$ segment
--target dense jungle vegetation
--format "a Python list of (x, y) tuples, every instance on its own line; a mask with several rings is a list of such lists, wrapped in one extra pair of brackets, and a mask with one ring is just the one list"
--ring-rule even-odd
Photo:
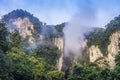
[[(6, 27), (4, 23), (0, 23), (0, 80), (119, 80), (120, 78), (120, 54), (117, 55), (115, 59), (116, 65), (117, 66), (113, 69), (103, 68), (99, 67), (96, 63), (91, 63), (82, 65), (80, 64), (73, 65), (69, 70), (65, 71), (58, 71), (56, 64), (57, 59), (60, 57), (60, 52), (57, 47), (49, 44), (39, 46), (35, 49), (26, 53), (23, 48), (24, 41), (23, 43), (22, 39), (21, 36), (20, 36), (18, 31), (16, 30), (10, 33)], [(93, 45), (91, 44), (99, 45), (100, 49), (105, 53), (103, 54), (107, 54), (106, 49), (107, 45), (110, 43), (109, 38), (111, 34), (117, 31), (119, 31), (120, 27), (120, 16), (118, 17), (117, 17), (109, 23), (106, 27), (106, 29), (96, 29), (93, 31), (88, 35), (86, 35), (86, 37), (88, 40), (88, 46)], [(59, 32), (61, 32), (61, 29), (58, 29)], [(58, 28), (57, 25), (56, 28)]]

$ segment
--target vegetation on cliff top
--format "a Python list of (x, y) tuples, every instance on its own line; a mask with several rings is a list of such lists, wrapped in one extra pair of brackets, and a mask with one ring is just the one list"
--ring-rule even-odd
[(110, 23), (109, 22), (106, 26), (106, 29), (102, 28), (98, 28), (92, 29), (94, 30), (88, 33), (90, 34), (85, 35), (87, 40), (89, 41), (87, 43), (88, 45), (89, 48), (91, 45), (98, 45), (101, 50), (101, 52), (105, 55), (109, 54), (107, 52), (107, 48), (110, 43), (110, 39), (109, 39), (112, 34), (120, 30), (120, 14), (119, 16), (114, 18), (114, 20), (111, 20)]
[(26, 11), (21, 9), (16, 9), (18, 10), (13, 10), (13, 11), (3, 16), (1, 21), (4, 23), (8, 23), (12, 20), (19, 18), (24, 19), (24, 18), (28, 18), (33, 25), (35, 29), (34, 35), (35, 34), (36, 36), (36, 34), (41, 32), (42, 25), (42, 21), (41, 23), (38, 18), (34, 16), (32, 16), (34, 15)]
[[(81, 65), (80, 64), (74, 65), (67, 71), (66, 72), (58, 71), (56, 65), (57, 60), (60, 56), (59, 54), (60, 52), (56, 46), (50, 45), (49, 44), (43, 45), (38, 46), (36, 49), (32, 50), (27, 53), (24, 51), (23, 50), (23, 46), (21, 46), (25, 43), (21, 40), (21, 37), (16, 29), (14, 32), (9, 32), (3, 23), (0, 23), (0, 80), (119, 80), (120, 78), (120, 54), (117, 55), (115, 59), (116, 65), (116, 67), (112, 70), (105, 68), (100, 68), (97, 64), (93, 63), (92, 63)], [(118, 16), (107, 25), (106, 24), (106, 29), (100, 28), (95, 29), (87, 35), (85, 35), (88, 40), (88, 43), (87, 43), (89, 47), (92, 45), (98, 45), (101, 50), (104, 54), (105, 56), (107, 53), (107, 47), (109, 44), (110, 43), (109, 38), (113, 32), (119, 31), (120, 27), (120, 16)], [(63, 25), (61, 28), (61, 25), (57, 25), (56, 28), (57, 31), (61, 33), (62, 33), (63, 27)]]

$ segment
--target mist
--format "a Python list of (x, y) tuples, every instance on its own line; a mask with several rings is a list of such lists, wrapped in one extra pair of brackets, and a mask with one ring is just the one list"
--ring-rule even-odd
[[(84, 34), (90, 31), (94, 28), (97, 27), (101, 28), (105, 28), (104, 26), (111, 20), (116, 16), (118, 15), (120, 11), (118, 6), (115, 6), (114, 9), (112, 8), (114, 7), (110, 7), (109, 1), (108, 3), (109, 5), (108, 4), (107, 8), (104, 8), (96, 2), (91, 0), (88, 1), (89, 5), (82, 5), (82, 4), (81, 2), (80, 7), (77, 12), (73, 15), (71, 19), (68, 23), (64, 29), (65, 40), (65, 44), (64, 55), (66, 56), (70, 56), (71, 53), (76, 56), (79, 57), (81, 55), (82, 51), (86, 45), (86, 40)], [(94, 7), (94, 5), (96, 5), (97, 3), (97, 7)], [(113, 10), (114, 10), (115, 11), (111, 11)]]
[(85, 7), (83, 5), (83, 8), (80, 8), (78, 12), (72, 16), (71, 20), (69, 22), (66, 26), (64, 30), (65, 40), (65, 48), (64, 52), (65, 56), (69, 56), (71, 53), (71, 51), (73, 55), (74, 53), (74, 56), (78, 56), (76, 57), (80, 56), (82, 51), (86, 45), (86, 41), (84, 36), (84, 32), (85, 33), (91, 30), (91, 29), (94, 25), (95, 19), (96, 21), (95, 12), (93, 8), (89, 6)]

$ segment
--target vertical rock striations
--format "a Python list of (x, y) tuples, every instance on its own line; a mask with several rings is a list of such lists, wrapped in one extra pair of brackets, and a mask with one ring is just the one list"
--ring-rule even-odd
[(63, 63), (63, 57), (64, 53), (63, 55), (64, 51), (64, 37), (55, 37), (53, 41), (54, 43), (54, 45), (56, 45), (60, 51), (61, 55), (60, 53), (60, 57), (57, 62), (57, 66), (59, 71), (62, 69)]
[(90, 62), (96, 62), (100, 65), (99, 66), (103, 67), (107, 66), (105, 67), (113, 69), (115, 66), (115, 56), (119, 53), (120, 49), (119, 46), (120, 48), (119, 43), (120, 45), (120, 31), (118, 31), (114, 33), (109, 37), (110, 44), (107, 46), (107, 50), (108, 54), (105, 56), (103, 56), (103, 54), (99, 48), (98, 46), (92, 45), (89, 49), (89, 56)]

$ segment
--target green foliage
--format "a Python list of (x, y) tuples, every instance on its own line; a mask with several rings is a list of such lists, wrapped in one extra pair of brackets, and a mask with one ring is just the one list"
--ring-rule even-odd
[(68, 78), (68, 80), (119, 80), (119, 75), (118, 73), (117, 75), (115, 70), (105, 69), (98, 67), (98, 65), (96, 64), (92, 63), (87, 65), (82, 66), (80, 65), (76, 65), (71, 68), (70, 74)]
[(120, 53), (119, 51), (118, 55), (115, 56), (115, 60), (116, 66), (114, 72), (114, 74), (113, 75), (116, 80), (120, 79)]
[[(2, 23), (1, 25), (0, 23), (0, 33), (4, 35), (0, 35), (0, 42), (3, 42), (1, 43), (0, 44), (0, 79), (5, 80), (48, 80), (52, 78), (52, 75), (48, 77), (47, 74), (47, 73), (51, 74), (55, 73), (51, 71), (53, 71), (56, 70), (55, 72), (57, 72), (55, 65), (60, 53), (56, 46), (50, 45), (39, 46), (36, 50), (35, 48), (35, 54), (34, 52), (30, 53), (31, 55), (26, 54), (25, 52), (20, 49), (22, 49), (22, 45), (23, 43), (18, 31), (16, 30), (11, 33), (9, 39), (7, 40), (8, 31), (7, 30)], [(63, 72), (59, 72), (58, 75), (53, 75), (57, 77), (59, 76), (59, 78), (63, 78), (62, 73)], [(10, 44), (10, 48), (6, 47), (9, 46)], [(5, 46), (6, 44), (7, 46)], [(49, 58), (50, 57), (52, 58)]]
[(116, 65), (113, 71), (112, 70), (112, 75), (113, 79), (111, 80), (119, 80), (120, 78), (120, 53), (117, 53), (119, 54), (115, 56), (115, 61)]
[(8, 33), (7, 29), (3, 23), (0, 23), (0, 49), (4, 51), (5, 52), (8, 50), (9, 46), (9, 42), (7, 41)]
[(87, 40), (89, 41), (87, 43), (89, 47), (92, 45), (98, 45), (101, 50), (103, 54), (103, 55), (107, 55), (107, 48), (110, 43), (110, 40), (109, 39), (111, 35), (115, 32), (119, 31), (120, 29), (120, 16), (116, 17), (115, 16), (114, 20), (113, 20), (108, 24), (106, 25), (106, 29), (100, 28), (95, 29), (91, 32), (89, 34), (85, 35)]
[(7, 56), (13, 64), (14, 68), (15, 66), (13, 74), (15, 79), (16, 80), (22, 80), (20, 79), (25, 80), (26, 80), (31, 78), (31, 80), (32, 80), (32, 73), (31, 69), (32, 70), (30, 65), (27, 65), (27, 55), (22, 51), (17, 48), (13, 47), (10, 51), (7, 52)]
[[(115, 32), (120, 30), (120, 14), (119, 16), (114, 18), (114, 20), (111, 20), (110, 23), (109, 22), (106, 26), (109, 31), (110, 28), (110, 31)], [(110, 34), (110, 33), (109, 32), (109, 34)]]
[[(108, 54), (107, 53), (107, 47), (109, 42), (106, 38), (105, 31), (105, 29), (101, 28), (95, 28), (93, 31), (89, 32), (90, 33), (85, 35), (87, 40), (88, 40), (87, 44), (89, 48), (91, 45), (98, 45), (98, 46), (101, 50), (104, 55)], [(103, 46), (103, 44), (104, 44), (104, 45)]]
[(102, 70), (101, 71), (101, 72), (99, 76), (101, 77), (98, 77), (102, 79), (100, 80), (114, 80), (113, 75), (112, 77), (112, 73), (110, 69), (104, 69)]
[(4, 54), (4, 52), (0, 50), (0, 80), (14, 80), (13, 77), (12, 72), (13, 72), (12, 68), (13, 70), (13, 67), (11, 63), (8, 59)]
[[(49, 44), (43, 45), (38, 46), (33, 52), (27, 54), (23, 51), (21, 50), (22, 46), (22, 41), (20, 36), (17, 30), (11, 33), (10, 37), (10, 41), (7, 40), (9, 33), (6, 28), (4, 24), (0, 23), (0, 80), (64, 80), (66, 77), (66, 80), (119, 80), (120, 78), (120, 54), (119, 54), (115, 57), (116, 67), (112, 70), (104, 68), (100, 68), (97, 64), (93, 63), (91, 63), (83, 65), (77, 64), (70, 68), (66, 74), (64, 72), (60, 71), (57, 70), (55, 64), (56, 66), (56, 61), (57, 61), (60, 55), (60, 52), (57, 47)], [(88, 40), (87, 44), (88, 44), (89, 48), (92, 45), (98, 45), (101, 50), (104, 54), (105, 56), (107, 53), (107, 47), (109, 44), (110, 43), (109, 38), (113, 32), (119, 31), (120, 27), (120, 16), (118, 16), (108, 24), (106, 29), (100, 28), (95, 29), (91, 32), (89, 34), (85, 34), (85, 35)], [(21, 10), (17, 10), (4, 16), (3, 20), (5, 21), (9, 21), (9, 19), (13, 18), (14, 15), (14, 18), (22, 17), (23, 18), (27, 16), (28, 18), (29, 16), (31, 23), (32, 21), (35, 27), (36, 25), (36, 29), (39, 30), (41, 28), (37, 28), (40, 26), (39, 20), (36, 18), (31, 18), (34, 16)], [(63, 35), (63, 29), (65, 25), (66, 24), (59, 24), (61, 25), (56, 25), (55, 27), (57, 31), (59, 36), (61, 36), (62, 33)], [(105, 57), (102, 57), (97, 60), (103, 59)], [(8, 18), (8, 15), (11, 15), (11, 17), (9, 16)], [(34, 36), (36, 33), (34, 34), (33, 32)], [(11, 48), (8, 47), (11, 46)], [(67, 75), (67, 77), (64, 76)]]
[(68, 80), (80, 80), (78, 79), (83, 80), (95, 80), (99, 79), (100, 69), (96, 64), (92, 64), (88, 65), (84, 65), (86, 66), (78, 65), (73, 66), (70, 72), (70, 76), (69, 76)]
[(54, 27), (54, 26), (44, 24), (46, 25), (44, 29), (43, 27), (43, 33), (42, 33), (44, 36), (44, 41), (48, 42), (49, 45), (49, 42), (53, 42), (51, 41), (56, 37), (56, 33), (57, 33)]
[(115, 57), (116, 67), (115, 68), (111, 70), (111, 69), (104, 68), (100, 68), (97, 64), (93, 63), (88, 64), (84, 65), (80, 65), (78, 64), (73, 66), (70, 70), (70, 72), (68, 76), (67, 80), (119, 80), (120, 78), (120, 54), (119, 54)]
[(56, 60), (59, 58), (60, 52), (56, 46), (47, 44), (48, 45), (41, 45), (36, 49), (35, 50), (36, 55), (41, 58), (45, 59), (46, 62), (51, 65), (55, 65), (56, 64)]
[(20, 9), (15, 9), (17, 10), (14, 10), (11, 12), (3, 16), (2, 21), (3, 22), (7, 23), (10, 21), (8, 20), (20, 18), (24, 19), (25, 18), (29, 18), (30, 21), (33, 25), (35, 29), (35, 31), (32, 31), (33, 35), (33, 37), (37, 37), (36, 38), (38, 37), (38, 33), (40, 33), (41, 32), (42, 22), (40, 22), (38, 18), (34, 17), (33, 14), (31, 14), (28, 12), (24, 10)]
[(64, 72), (59, 71), (57, 70), (53, 71), (51, 71), (47, 73), (49, 80), (64, 80)]
[(97, 28), (93, 29), (93, 31), (89, 32), (90, 33), (85, 35), (88, 40), (88, 46), (95, 45), (100, 45), (103, 38), (104, 30), (103, 28)]
[(46, 64), (42, 59), (38, 58), (37, 58), (34, 56), (30, 56), (26, 54), (22, 51), (17, 48), (13, 47), (15, 48), (13, 48), (9, 51), (7, 52), (7, 56), (10, 60), (11, 61), (12, 61), (14, 65), (12, 65), (16, 68), (14, 68), (14, 72), (13, 73), (15, 77), (14, 76), (15, 80), (33, 80), (33, 79), (38, 77), (39, 76), (44, 75), (46, 66)]
[(10, 36), (10, 40), (12, 47), (14, 47), (21, 48), (23, 44), (22, 39), (22, 37), (20, 36), (18, 31), (16, 30), (12, 32)]
[(64, 32), (63, 34), (63, 28), (64, 28), (66, 23), (61, 23), (63, 24), (55, 25), (55, 29), (57, 30), (57, 36), (63, 36)]
[(116, 66), (120, 66), (120, 53), (117, 54), (119, 55), (116, 55), (115, 59), (116, 65)]
[(8, 34), (8, 33), (7, 29), (3, 23), (0, 23), (0, 40), (1, 40), (5, 41)]

